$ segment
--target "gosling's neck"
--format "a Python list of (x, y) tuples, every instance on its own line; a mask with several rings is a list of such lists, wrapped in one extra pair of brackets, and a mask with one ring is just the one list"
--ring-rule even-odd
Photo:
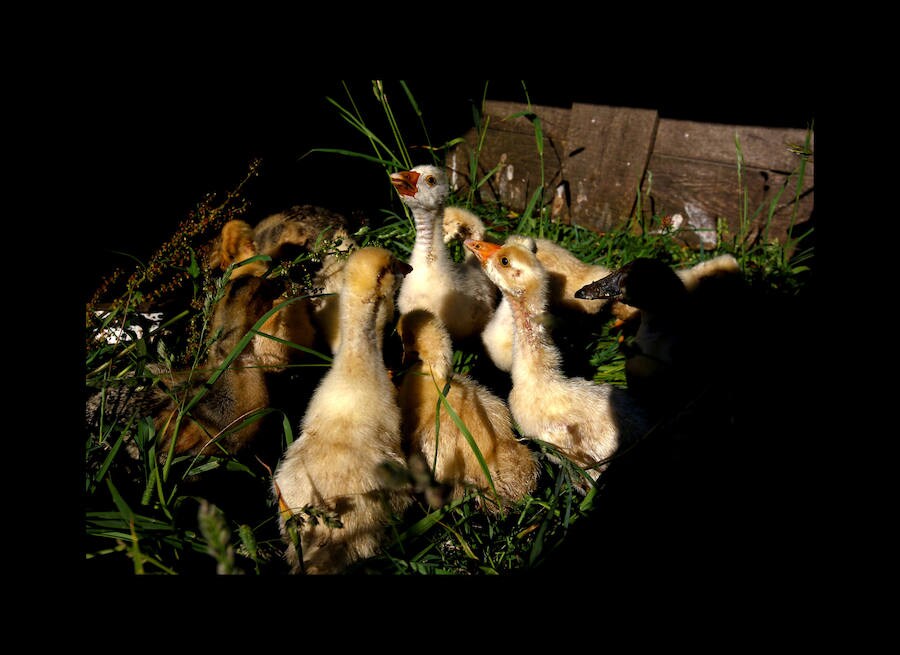
[(386, 299), (378, 298), (363, 299), (346, 293), (341, 295), (340, 314), (340, 345), (334, 357), (332, 368), (345, 366), (350, 362), (364, 361), (374, 365), (384, 366), (383, 359), (383, 321), (378, 320), (381, 313), (388, 309), (385, 305)]
[(418, 208), (413, 212), (416, 234), (413, 250), (410, 259), (410, 264), (416, 271), (416, 264), (430, 266), (447, 260), (446, 247), (443, 242), (443, 229), (442, 225), (444, 208), (442, 206), (432, 209)]
[(511, 308), (514, 322), (513, 341), (513, 359), (511, 373), (513, 379), (532, 379), (548, 373), (559, 374), (561, 363), (560, 354), (553, 341), (547, 321), (546, 299), (530, 299), (526, 296), (516, 296), (504, 293)]

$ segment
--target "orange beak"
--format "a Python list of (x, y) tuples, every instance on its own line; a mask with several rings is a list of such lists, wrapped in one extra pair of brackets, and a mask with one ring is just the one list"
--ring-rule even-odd
[(400, 195), (415, 196), (417, 191), (417, 181), (420, 175), (418, 172), (410, 171), (402, 171), (391, 174), (391, 183), (397, 190)]
[(470, 239), (466, 239), (464, 242), (465, 247), (473, 253), (479, 260), (483, 267), (489, 257), (501, 248), (500, 245), (489, 242)]

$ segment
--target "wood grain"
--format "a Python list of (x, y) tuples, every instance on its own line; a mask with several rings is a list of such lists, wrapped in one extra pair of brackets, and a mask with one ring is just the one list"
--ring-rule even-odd
[[(585, 226), (599, 233), (622, 228), (639, 212), (636, 202), (640, 188), (641, 202), (638, 226), (658, 230), (661, 221), (680, 215), (682, 223), (676, 237), (694, 249), (713, 247), (716, 237), (776, 240), (785, 243), (792, 228), (811, 220), (814, 206), (814, 161), (808, 159), (802, 188), (797, 189), (796, 171), (801, 161), (796, 151), (808, 134), (802, 129), (728, 125), (659, 118), (655, 110), (574, 103), (571, 108), (532, 106), (528, 115), (519, 115), (529, 109), (524, 103), (486, 102), (484, 139), (473, 129), (447, 154), (454, 188), (464, 194), (472, 184), (481, 184), (475, 197), (477, 202), (498, 202), (515, 212), (523, 212), (543, 180), (543, 203), (550, 206), (554, 220)], [(535, 116), (541, 120), (543, 161), (537, 149)], [(742, 186), (749, 200), (746, 215), (741, 202)], [(738, 142), (744, 159), (739, 182)], [(473, 173), (469, 159), (477, 152), (477, 165)]]

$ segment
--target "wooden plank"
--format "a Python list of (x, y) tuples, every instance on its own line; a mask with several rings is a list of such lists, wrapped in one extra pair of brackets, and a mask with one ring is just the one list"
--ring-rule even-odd
[[(528, 107), (523, 103), (492, 101), (485, 101), (485, 116), (489, 118), (489, 128), (498, 132), (516, 132), (533, 136), (535, 131), (533, 122), (528, 118), (522, 116), (511, 118), (517, 114), (527, 111)], [(562, 142), (566, 137), (569, 129), (570, 109), (557, 107), (538, 105), (532, 105), (532, 112), (540, 118), (541, 126), (544, 138)]]
[(660, 119), (653, 152), (659, 155), (737, 165), (736, 137), (739, 139), (744, 163), (746, 167), (785, 172), (790, 172), (796, 168), (799, 158), (788, 149), (789, 144), (803, 145), (807, 131), (799, 129), (725, 125), (700, 123), (682, 120)]
[[(693, 248), (712, 247), (720, 218), (729, 238), (740, 233), (751, 239), (759, 233), (771, 240), (786, 241), (790, 227), (809, 221), (813, 210), (814, 162), (808, 162), (800, 200), (795, 209), (794, 179), (789, 176), (801, 161), (787, 146), (804, 144), (806, 130), (710, 124), (660, 118), (653, 110), (577, 104), (570, 109), (536, 106), (531, 109), (540, 117), (543, 134), (544, 202), (549, 203), (554, 220), (581, 225), (600, 232), (621, 228), (634, 212), (638, 187), (642, 192), (642, 215), (645, 225), (654, 217), (680, 215), (685, 222), (680, 239)], [(497, 202), (521, 214), (541, 182), (542, 163), (535, 142), (535, 124), (525, 116), (510, 117), (526, 110), (524, 103), (486, 102), (487, 129), (483, 139), (474, 129), (465, 135), (465, 142), (447, 153), (453, 187), (463, 194), (474, 181), (488, 180), (479, 188), (475, 202)], [(744, 180), (749, 196), (750, 225), (742, 225), (735, 134), (740, 141), (744, 162)], [(477, 166), (473, 177), (468, 159), (479, 145)], [(790, 183), (780, 197), (775, 198), (786, 181)]]
[(738, 192), (736, 169), (724, 164), (663, 156), (653, 153), (648, 164), (649, 175), (645, 180), (643, 190), (644, 200), (643, 204), (645, 228), (649, 228), (652, 216), (669, 217), (681, 216), (682, 223), (677, 223), (673, 226), (683, 231), (678, 236), (691, 248), (714, 248), (717, 242), (716, 230), (718, 217), (737, 216)]
[[(502, 139), (493, 138), (486, 141), (478, 157), (476, 181), (480, 184), (484, 177), (488, 177), (478, 189), (476, 197), (479, 202), (497, 202), (514, 211), (523, 212), (531, 195), (541, 182), (540, 171), (540, 161), (535, 150), (533, 136), (509, 133)], [(560, 175), (561, 164), (551, 158), (544, 163), (551, 175)], [(460, 147), (455, 154), (451, 154), (451, 158), (455, 157), (467, 162), (472, 150), (468, 147)], [(460, 192), (465, 193), (471, 181), (467, 174), (461, 181)]]
[[(509, 118), (527, 109), (525, 104), (502, 102), (486, 102), (485, 118), (488, 125), (480, 151), (477, 150), (480, 136), (473, 128), (464, 136), (465, 141), (448, 152), (448, 167), (451, 171), (451, 185), (459, 194), (465, 194), (473, 183), (478, 183), (488, 175), (486, 183), (478, 188), (476, 199), (481, 202), (499, 202), (515, 212), (523, 212), (535, 191), (542, 185), (541, 160), (538, 149), (534, 122), (525, 117)], [(542, 132), (544, 197), (546, 202), (550, 202), (562, 178), (562, 159), (565, 155), (564, 137), (568, 129), (569, 110), (553, 107), (533, 106), (532, 110), (540, 119)], [(470, 159), (477, 151), (477, 163), (474, 176)]]
[(570, 154), (565, 160), (563, 176), (569, 187), (571, 222), (601, 232), (613, 230), (625, 224), (631, 216), (654, 141), (658, 118), (657, 111), (575, 103), (572, 108), (566, 145)]
[[(751, 240), (758, 237), (785, 243), (792, 225), (798, 225), (809, 219), (813, 210), (814, 164), (808, 161), (800, 199), (795, 208), (796, 180), (789, 176), (799, 165), (801, 159), (787, 147), (792, 144), (802, 145), (806, 137), (806, 130), (712, 124), (662, 119), (659, 124), (655, 143), (643, 189), (650, 201), (644, 208), (644, 218), (648, 220), (650, 209), (660, 215), (681, 215), (688, 230), (681, 235), (684, 242), (695, 248), (716, 245), (711, 239), (719, 219), (723, 219), (727, 233), (722, 237), (731, 239), (737, 236)], [(741, 225), (740, 183), (744, 185), (749, 197), (747, 224)], [(743, 179), (739, 182), (736, 138), (740, 145), (743, 161)]]
[[(643, 206), (643, 216), (647, 227), (653, 214), (663, 217), (682, 216), (679, 239), (692, 248), (710, 248), (716, 245), (716, 231), (719, 219), (723, 219), (726, 232), (722, 237), (728, 240), (741, 235), (750, 241), (758, 236), (783, 243), (787, 240), (792, 223), (798, 225), (809, 219), (813, 208), (813, 179), (808, 174), (805, 178), (799, 203), (795, 203), (796, 178), (780, 173), (750, 169), (745, 170), (743, 181), (739, 183), (737, 167), (726, 164), (661, 155), (654, 153), (651, 157), (648, 166), (649, 173), (644, 183), (643, 194), (649, 199)], [(748, 194), (748, 222), (742, 226), (741, 183)], [(786, 184), (785, 190), (779, 195), (779, 191)]]

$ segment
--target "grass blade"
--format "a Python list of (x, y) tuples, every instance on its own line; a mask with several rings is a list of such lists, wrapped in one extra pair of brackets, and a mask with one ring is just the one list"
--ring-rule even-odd
[[(468, 429), (448, 401), (446, 393), (439, 388), (435, 380), (432, 371), (432, 379), (439, 396), (440, 401), (449, 415), (465, 438), (476, 457), (493, 493), (502, 516), (502, 502), (497, 492), (487, 464), (477, 444)], [(448, 381), (445, 387), (446, 392), (449, 392), (451, 381)]]
[(306, 152), (301, 158), (305, 157), (310, 154), (316, 152), (336, 154), (357, 158), (372, 162), (377, 163), (389, 168), (402, 168), (401, 164), (394, 160), (386, 160), (379, 157), (365, 154), (359, 152), (336, 148), (313, 148)]

